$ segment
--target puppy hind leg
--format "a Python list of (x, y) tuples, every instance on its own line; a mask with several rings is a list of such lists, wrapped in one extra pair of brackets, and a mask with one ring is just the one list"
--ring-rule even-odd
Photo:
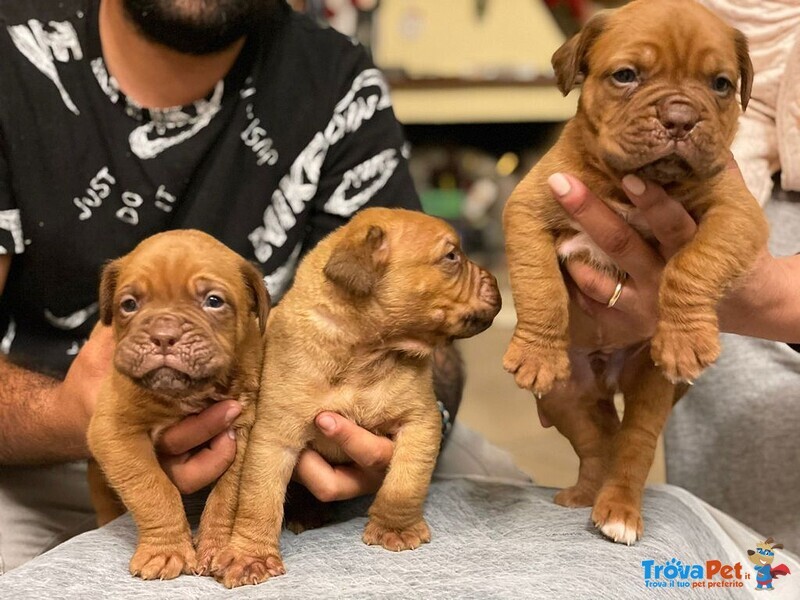
[(287, 529), (297, 534), (324, 526), (328, 521), (330, 517), (327, 504), (317, 499), (309, 490), (299, 483), (290, 482), (287, 490), (284, 508), (284, 521)]
[(620, 429), (614, 439), (608, 476), (596, 498), (592, 513), (592, 520), (604, 535), (616, 542), (630, 544), (641, 538), (643, 531), (641, 504), (645, 482), (654, 458), (657, 442), (673, 404), (675, 388), (652, 362), (647, 347), (629, 360), (622, 373), (621, 388), (625, 396), (625, 411)]
[(580, 461), (578, 477), (576, 484), (557, 493), (554, 498), (554, 503), (567, 507), (586, 507), (592, 505), (608, 471), (608, 463), (614, 436), (619, 428), (620, 423), (613, 402), (613, 392), (598, 384), (586, 358), (572, 355), (571, 360), (573, 364), (574, 374), (569, 382), (558, 386), (549, 394), (538, 401), (541, 412), (570, 442)]
[(416, 415), (415, 420), (402, 425), (394, 440), (394, 450), (389, 469), (372, 505), (369, 510), (369, 519), (361, 539), (368, 545), (379, 545), (390, 551), (415, 549), (431, 539), (430, 531), (423, 515), (423, 505), (427, 496), (441, 441), (441, 418), (435, 406), (433, 395), (427, 402), (425, 415)]

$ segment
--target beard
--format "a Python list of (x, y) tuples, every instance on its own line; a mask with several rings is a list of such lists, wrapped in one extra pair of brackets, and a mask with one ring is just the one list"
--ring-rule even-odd
[(148, 39), (182, 53), (200, 55), (216, 53), (228, 47), (247, 33), (276, 7), (280, 0), (121, 0), (126, 15)]

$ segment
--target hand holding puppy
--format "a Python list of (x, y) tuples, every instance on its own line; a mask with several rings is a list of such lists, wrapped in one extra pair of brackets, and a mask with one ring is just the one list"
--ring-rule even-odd
[[(649, 225), (658, 244), (658, 250), (645, 241), (639, 233), (597, 197), (581, 182), (570, 175), (563, 175), (570, 188), (556, 183), (553, 195), (572, 218), (576, 220), (602, 250), (621, 265), (628, 274), (622, 293), (612, 309), (605, 306), (617, 282), (606, 273), (579, 262), (568, 262), (566, 267), (575, 285), (570, 291), (581, 308), (595, 319), (600, 332), (630, 332), (632, 342), (647, 339), (656, 328), (658, 288), (665, 263), (695, 236), (697, 225), (682, 205), (670, 196), (655, 182), (642, 182), (645, 190), (630, 189), (626, 186), (631, 180), (623, 179), (623, 189)], [(784, 290), (786, 283), (794, 280), (793, 271), (800, 269), (800, 261), (796, 257), (774, 258), (763, 248), (751, 270), (725, 297), (720, 306), (720, 324), (723, 331), (779, 340), (797, 337), (787, 327), (786, 311), (783, 307), (791, 296)], [(727, 168), (741, 178), (738, 166), (732, 157)]]

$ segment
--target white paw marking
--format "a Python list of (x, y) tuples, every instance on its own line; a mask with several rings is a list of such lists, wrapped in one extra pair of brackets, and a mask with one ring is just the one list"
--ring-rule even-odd
[(638, 540), (638, 535), (636, 527), (630, 527), (623, 521), (610, 521), (600, 526), (601, 532), (616, 543), (622, 543), (630, 546)]

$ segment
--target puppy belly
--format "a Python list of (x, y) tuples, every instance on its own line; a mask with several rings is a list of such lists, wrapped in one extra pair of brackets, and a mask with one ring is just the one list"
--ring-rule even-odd
[(564, 263), (571, 260), (581, 260), (590, 264), (596, 267), (611, 271), (619, 271), (612, 259), (602, 250), (594, 242), (585, 232), (579, 232), (574, 235), (559, 242), (557, 246), (557, 254)]
[(352, 461), (337, 444), (332, 442), (320, 434), (318, 434), (310, 444), (310, 447), (324, 457), (329, 463), (334, 465), (347, 463)]

